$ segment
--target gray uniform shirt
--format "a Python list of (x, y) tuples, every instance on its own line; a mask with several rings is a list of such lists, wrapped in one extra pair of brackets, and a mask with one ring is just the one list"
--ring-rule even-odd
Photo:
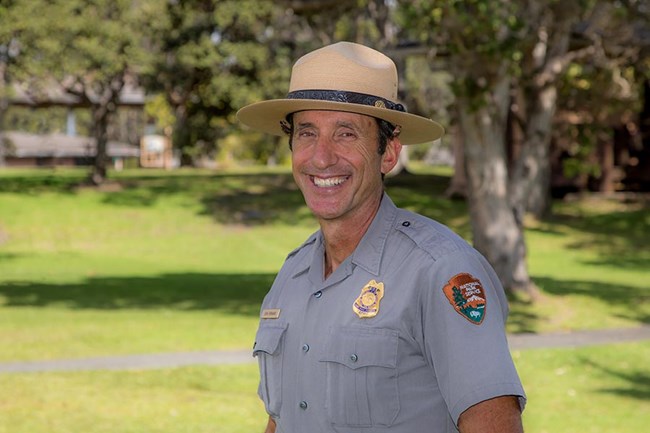
[(290, 253), (263, 302), (260, 323), (253, 352), (258, 358), (261, 379), (258, 391), (268, 413), (275, 419), (278, 433), (357, 432), (455, 432), (459, 415), (473, 404), (501, 395), (518, 395), (523, 409), (525, 395), (510, 355), (504, 329), (508, 309), (503, 290), (494, 272), (485, 259), (461, 238), (443, 225), (422, 216), (397, 208), (385, 194), (377, 215), (355, 251), (328, 278), (324, 279), (324, 249), (321, 232), (314, 233), (301, 247)]

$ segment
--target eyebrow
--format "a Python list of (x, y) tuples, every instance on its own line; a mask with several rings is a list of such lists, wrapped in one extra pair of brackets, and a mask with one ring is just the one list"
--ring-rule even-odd
[(297, 124), (295, 129), (297, 130), (304, 129), (312, 127), (314, 127), (314, 124), (311, 122), (301, 122)]
[[(359, 128), (358, 126), (352, 122), (344, 121), (337, 121), (335, 126), (338, 128), (339, 127), (346, 127), (352, 129), (356, 131), (360, 129)], [(298, 130), (313, 127), (317, 127), (311, 122), (301, 122), (296, 125), (296, 130)]]

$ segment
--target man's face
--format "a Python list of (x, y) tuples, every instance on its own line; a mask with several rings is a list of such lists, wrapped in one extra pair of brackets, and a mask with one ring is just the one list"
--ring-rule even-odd
[(352, 113), (329, 111), (302, 111), (294, 114), (292, 167), (294, 179), (301, 190), (308, 206), (319, 220), (329, 220), (352, 221), (356, 218), (371, 218), (377, 209), (383, 191), (382, 174), (391, 170), (396, 163), (401, 146), (398, 139), (389, 140), (386, 151), (382, 156), (378, 152), (378, 128), (376, 120), (372, 117)]

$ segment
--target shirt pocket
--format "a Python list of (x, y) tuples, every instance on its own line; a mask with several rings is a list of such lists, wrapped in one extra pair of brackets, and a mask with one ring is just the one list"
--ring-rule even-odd
[(358, 327), (336, 327), (331, 330), (324, 353), (318, 358), (326, 366), (326, 408), (331, 424), (342, 427), (359, 427), (392, 426), (400, 410), (397, 375), (398, 332), (391, 329)]
[(275, 323), (272, 325), (262, 323), (257, 331), (255, 344), (253, 350), (253, 356), (257, 357), (260, 371), (260, 381), (258, 393), (264, 404), (268, 414), (275, 417), (279, 416), (282, 400), (281, 390), (283, 357), (281, 347), (284, 335), (287, 328), (287, 324)]

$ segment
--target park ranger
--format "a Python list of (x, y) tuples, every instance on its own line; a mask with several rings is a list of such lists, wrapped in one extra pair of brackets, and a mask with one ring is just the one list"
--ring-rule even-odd
[(490, 265), (469, 244), (440, 223), (397, 207), (383, 189), (383, 177), (396, 165), (402, 145), (434, 141), (444, 134), (441, 126), (429, 119), (410, 114), (397, 101), (397, 72), (394, 63), (382, 53), (355, 43), (341, 42), (310, 52), (294, 64), (287, 98), (254, 103), (239, 110), (238, 120), (251, 128), (276, 135), (289, 134), (294, 179), (321, 228), (288, 256), (263, 302), (253, 353), (258, 359), (260, 371), (259, 394), (269, 415), (267, 432), (300, 433), (340, 432), (463, 433), (522, 432), (521, 415), (526, 397), (510, 355), (504, 329), (508, 308), (503, 289)]

